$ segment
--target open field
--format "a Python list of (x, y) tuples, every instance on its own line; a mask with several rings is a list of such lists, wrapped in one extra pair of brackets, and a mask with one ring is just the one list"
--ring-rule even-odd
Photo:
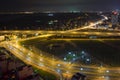
[(55, 56), (56, 57), (63, 59), (69, 52), (73, 52), (77, 55), (78, 55), (83, 51), (85, 52), (93, 58), (107, 65), (114, 66), (120, 66), (120, 40), (86, 40), (88, 39), (84, 40), (63, 40), (65, 39), (61, 40), (54, 40), (56, 39), (52, 40), (52, 39), (50, 40), (42, 39), (36, 38), (38, 39), (28, 40), (20, 43), (23, 44), (27, 47), (28, 46), (33, 46), (45, 52)]

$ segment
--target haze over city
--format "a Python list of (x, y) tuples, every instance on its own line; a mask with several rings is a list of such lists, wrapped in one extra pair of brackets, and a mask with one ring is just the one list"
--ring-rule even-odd
[(33, 11), (37, 12), (46, 11), (107, 11), (105, 10), (110, 11), (115, 9), (119, 9), (120, 1), (118, 0), (41, 0), (43, 1), (39, 0), (28, 0), (30, 1), (26, 0), (0, 0), (0, 12), (12, 12), (27, 11)]

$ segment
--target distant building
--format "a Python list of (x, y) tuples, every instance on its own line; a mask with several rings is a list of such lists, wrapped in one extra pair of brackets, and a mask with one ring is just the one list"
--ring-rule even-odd
[(112, 27), (113, 29), (117, 27), (118, 23), (118, 19), (119, 13), (116, 9), (116, 11), (112, 11), (111, 19)]

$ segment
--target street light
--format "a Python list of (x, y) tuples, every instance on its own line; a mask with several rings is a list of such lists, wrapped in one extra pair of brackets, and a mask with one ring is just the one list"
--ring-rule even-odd
[(67, 75), (69, 72), (70, 71), (66, 71)]
[(58, 70), (56, 71), (60, 73), (62, 71), (60, 69), (56, 69)]
[(40, 63), (39, 62), (39, 66), (44, 66), (44, 64)]
[(40, 57), (40, 61), (43, 61), (42, 57), (41, 59)]
[(74, 53), (73, 56), (76, 56)]
[(81, 72), (83, 69), (84, 68), (80, 68)]
[(68, 52), (68, 54), (71, 54), (71, 52)]
[(57, 66), (61, 66), (59, 63)]
[(83, 51), (80, 53), (84, 54), (86, 52)]
[(109, 73), (109, 70), (105, 71), (108, 73)]
[(64, 60), (66, 61), (67, 59), (65, 56)]
[(91, 59), (87, 59), (85, 60), (89, 62), (90, 60)]

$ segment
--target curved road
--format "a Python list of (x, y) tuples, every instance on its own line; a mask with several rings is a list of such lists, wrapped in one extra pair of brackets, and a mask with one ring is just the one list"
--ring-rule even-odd
[[(109, 68), (105, 67), (89, 66), (84, 66), (80, 64), (74, 64), (73, 62), (73, 64), (66, 62), (63, 61), (55, 58), (53, 58), (49, 56), (43, 55), (42, 50), (41, 53), (34, 53), (34, 52), (27, 49), (23, 46), (22, 47), (19, 43), (19, 41), (22, 41), (36, 38), (40, 37), (43, 38), (52, 36), (58, 34), (71, 34), (78, 35), (82, 34), (89, 35), (91, 34), (92, 35), (96, 34), (97, 35), (115, 36), (117, 36), (115, 35), (120, 36), (120, 33), (116, 33), (104, 32), (105, 33), (99, 32), (76, 32), (79, 30), (88, 28), (92, 28), (94, 25), (102, 23), (102, 21), (106, 20), (108, 18), (104, 17), (105, 18), (101, 20), (96, 22), (97, 23), (91, 24), (88, 26), (87, 26), (80, 28), (70, 30), (66, 31), (37, 31), (39, 32), (31, 31), (26, 31), (22, 33), (39, 33), (45, 34), (47, 35), (42, 35), (29, 38), (25, 39), (21, 39), (9, 41), (5, 41), (0, 43), (0, 46), (6, 48), (8, 50), (17, 57), (23, 61), (27, 64), (34, 66), (40, 69), (42, 69), (49, 72), (54, 74), (59, 78), (61, 79), (59, 80), (64, 80), (64, 78), (66, 78), (70, 79), (73, 74), (77, 72), (81, 72), (82, 73), (87, 74), (88, 78), (91, 78), (89, 79), (88, 80), (92, 79), (90, 80), (119, 80), (120, 78), (120, 68)], [(21, 33), (23, 32), (21, 31), (13, 31), (13, 33)], [(2, 31), (4, 32), (0, 32), (3, 33), (9, 33), (9, 31)], [(12, 32), (11, 30), (10, 34)]]

